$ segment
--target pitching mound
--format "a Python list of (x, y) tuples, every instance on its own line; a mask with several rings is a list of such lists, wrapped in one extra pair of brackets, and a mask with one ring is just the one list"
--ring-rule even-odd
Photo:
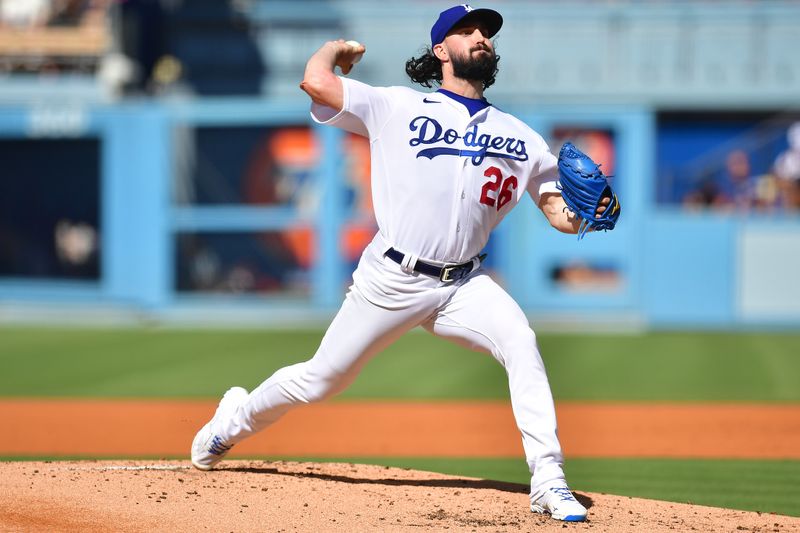
[(311, 532), (396, 531), (454, 531), (479, 532), (575, 530), (597, 532), (625, 532), (726, 531), (777, 532), (800, 531), (800, 519), (796, 518), (581, 492), (578, 497), (590, 510), (588, 523), (567, 525), (529, 512), (527, 486), (402, 469), (364, 465), (275, 462), (229, 461), (219, 470), (204, 473), (191, 468), (187, 462), (90, 461), (86, 462), (32, 462), (0, 463), (0, 473), (4, 496), (0, 501), (0, 531), (148, 532), (153, 531), (307, 531)]

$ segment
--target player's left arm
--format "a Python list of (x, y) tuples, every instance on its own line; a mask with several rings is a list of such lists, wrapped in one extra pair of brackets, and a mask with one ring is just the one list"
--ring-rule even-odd
[[(581, 219), (568, 209), (566, 203), (560, 193), (544, 193), (541, 197), (538, 206), (544, 214), (552, 227), (564, 233), (573, 234), (578, 234), (581, 223)], [(598, 219), (606, 209), (610, 202), (611, 198), (603, 198), (596, 209), (595, 215)]]

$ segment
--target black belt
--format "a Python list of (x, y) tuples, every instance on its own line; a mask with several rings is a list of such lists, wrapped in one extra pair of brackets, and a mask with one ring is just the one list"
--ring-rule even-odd
[[(464, 278), (480, 265), (487, 255), (482, 253), (478, 258), (477, 267), (472, 260), (459, 264), (446, 264), (440, 267), (420, 260), (417, 260), (413, 270), (417, 272), (438, 278), (443, 282), (457, 281)], [(404, 258), (404, 254), (392, 248), (386, 251), (385, 255), (397, 263), (402, 265)]]

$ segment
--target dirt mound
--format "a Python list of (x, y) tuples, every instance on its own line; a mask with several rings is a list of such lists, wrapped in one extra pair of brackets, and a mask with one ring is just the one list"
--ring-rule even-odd
[(122, 532), (149, 531), (277, 531), (345, 532), (362, 531), (445, 531), (452, 532), (557, 531), (626, 532), (723, 531), (779, 532), (800, 531), (799, 518), (579, 492), (578, 497), (590, 508), (589, 522), (568, 525), (529, 512), (527, 486), (507, 483), (385, 467), (363, 465), (278, 462), (226, 461), (221, 469), (204, 473), (191, 468), (187, 461), (86, 461), (82, 462), (26, 462), (0, 463), (0, 482), (5, 496), (0, 500), (0, 531), (117, 531)]

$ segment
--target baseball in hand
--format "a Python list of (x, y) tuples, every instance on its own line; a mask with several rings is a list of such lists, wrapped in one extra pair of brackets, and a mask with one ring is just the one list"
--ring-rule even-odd
[[(359, 48), (363, 45), (357, 41), (353, 40), (349, 40), (344, 43), (355, 49)], [(358, 53), (360, 54), (355, 55), (352, 61), (352, 64), (358, 63), (363, 55), (363, 53)]]

